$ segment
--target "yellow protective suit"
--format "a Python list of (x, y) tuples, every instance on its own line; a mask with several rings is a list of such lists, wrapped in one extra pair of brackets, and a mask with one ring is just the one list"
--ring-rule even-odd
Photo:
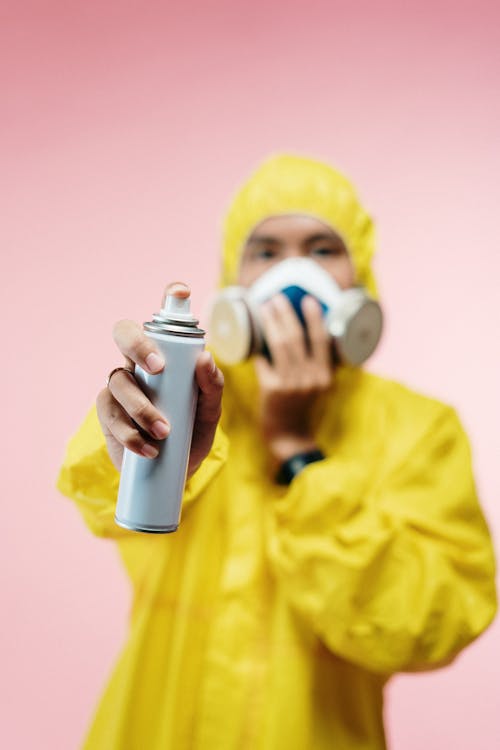
[[(373, 750), (385, 748), (382, 713), (384, 682), (396, 671), (430, 669), (447, 663), (491, 622), (495, 611), (494, 562), (488, 531), (476, 498), (467, 439), (452, 408), (356, 368), (340, 368), (331, 391), (317, 403), (314, 416), (315, 436), (327, 459), (310, 465), (285, 488), (275, 485), (269, 473), (267, 452), (259, 433), (255, 411), (257, 382), (251, 362), (226, 369), (223, 421), (210, 455), (188, 483), (180, 531), (166, 536), (139, 534), (117, 527), (113, 519), (119, 476), (110, 461), (94, 409), (70, 444), (59, 479), (60, 491), (73, 498), (93, 533), (115, 539), (134, 588), (130, 635), (95, 716), (85, 747), (94, 750)], [(241, 209), (249, 195), (239, 194), (226, 228), (226, 279), (234, 278), (237, 263), (228, 261), (231, 231), (237, 226), (235, 250), (258, 219), (279, 211), (266, 192), (266, 167), (275, 172), (279, 158), (260, 170), (260, 208), (244, 226)], [(302, 186), (326, 168), (313, 162), (284, 158), (281, 165), (303, 171)], [(369, 248), (355, 257), (359, 277), (370, 285)], [(329, 191), (334, 202), (338, 175), (331, 170)], [(358, 236), (372, 237), (369, 219)], [(316, 203), (315, 215), (333, 222)], [(281, 212), (293, 209), (282, 195)], [(341, 227), (353, 254), (349, 231)], [(293, 210), (313, 210), (297, 202)]]

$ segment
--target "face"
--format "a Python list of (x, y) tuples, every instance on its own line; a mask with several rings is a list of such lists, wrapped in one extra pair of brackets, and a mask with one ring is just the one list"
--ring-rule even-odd
[(286, 259), (297, 257), (311, 258), (327, 271), (342, 289), (350, 288), (355, 282), (355, 270), (344, 241), (332, 228), (315, 218), (307, 215), (282, 215), (268, 218), (255, 227), (245, 245), (239, 270), (238, 284), (247, 287), (254, 283), (262, 274), (276, 264)]

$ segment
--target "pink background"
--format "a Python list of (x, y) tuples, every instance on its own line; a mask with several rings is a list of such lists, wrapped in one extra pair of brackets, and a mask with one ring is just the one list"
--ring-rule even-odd
[[(70, 503), (56, 493), (54, 483), (65, 444), (103, 384), (105, 374), (120, 361), (109, 334), (114, 321), (122, 316), (143, 320), (157, 307), (165, 281), (181, 278), (191, 282), (196, 309), (201, 310), (217, 276), (219, 223), (230, 193), (259, 159), (273, 151), (290, 149), (329, 160), (351, 176), (378, 223), (379, 251), (376, 267), (388, 318), (385, 341), (369, 366), (456, 405), (471, 436), (479, 488), (493, 532), (500, 530), (498, 294), (499, 256), (499, 3), (484, 0), (424, 3), (293, 0), (273, 3), (187, 0), (182, 3), (132, 2), (17, 2), (1, 9), (1, 174), (3, 410), (4, 414), (2, 579), (1, 746), (7, 748), (65, 750), (78, 747), (96, 701), (125, 637), (130, 592), (112, 543), (93, 539)], [(387, 718), (392, 750), (499, 748), (500, 632), (498, 622), (450, 667), (432, 674), (396, 677), (388, 690)]]

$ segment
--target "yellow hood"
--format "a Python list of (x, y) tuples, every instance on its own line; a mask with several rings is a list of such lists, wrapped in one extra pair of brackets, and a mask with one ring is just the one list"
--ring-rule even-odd
[(263, 162), (240, 189), (230, 205), (224, 225), (222, 285), (235, 284), (242, 250), (245, 242), (253, 229), (267, 217), (293, 213), (308, 214), (321, 220), (341, 234), (351, 254), (356, 270), (356, 282), (366, 287), (371, 294), (376, 295), (376, 284), (371, 267), (371, 259), (374, 253), (374, 228), (372, 220), (361, 205), (353, 187), (346, 177), (328, 165), (305, 157), (284, 154), (274, 156)]

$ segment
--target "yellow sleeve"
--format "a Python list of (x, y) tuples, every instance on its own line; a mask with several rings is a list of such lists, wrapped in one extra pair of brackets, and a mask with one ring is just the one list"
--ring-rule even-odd
[[(118, 539), (137, 536), (136, 532), (127, 530), (115, 524), (114, 517), (120, 475), (110, 459), (94, 405), (89, 412), (80, 428), (68, 444), (64, 461), (57, 480), (57, 486), (61, 493), (73, 500), (80, 511), (87, 525), (96, 536)], [(225, 462), (227, 453), (227, 439), (222, 430), (218, 428), (211, 451), (200, 467), (187, 482), (183, 502), (183, 513), (202, 492)]]
[(289, 600), (333, 652), (369, 670), (387, 674), (405, 670), (429, 669), (447, 663), (467, 644), (480, 634), (493, 619), (496, 607), (493, 550), (488, 530), (476, 497), (468, 441), (453, 410), (445, 407), (405, 457), (373, 481), (353, 455), (350, 459), (331, 457), (307, 467), (293, 480), (285, 495), (276, 499), (271, 508), (268, 550), (271, 564)]

